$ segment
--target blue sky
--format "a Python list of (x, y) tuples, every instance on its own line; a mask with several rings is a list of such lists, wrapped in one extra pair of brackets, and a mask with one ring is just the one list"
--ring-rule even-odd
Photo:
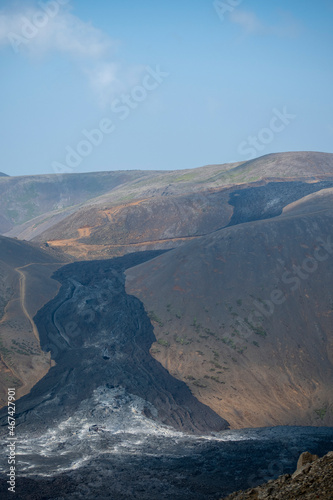
[(131, 0), (66, 0), (32, 1), (0, 0), (1, 113), (0, 118), (1, 156), (0, 170), (12, 175), (128, 169), (177, 169), (198, 167), (207, 164), (241, 161), (272, 152), (307, 150), (333, 152), (333, 49), (333, 5), (331, 0), (264, 1), (252, 0), (230, 0), (214, 2), (209, 0), (147, 1)]

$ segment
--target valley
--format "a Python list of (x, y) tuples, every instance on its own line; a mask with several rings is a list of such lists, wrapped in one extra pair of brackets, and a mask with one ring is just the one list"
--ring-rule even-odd
[(64, 0), (1, 0), (0, 5), (1, 98), (0, 239), (0, 500), (333, 500), (333, 166), (332, 80), (333, 2), (281, 2), (206, 1), (159, 2)]
[(95, 389), (106, 383), (112, 387), (120, 387), (146, 401), (148, 406), (144, 411), (154, 419), (183, 431), (201, 433), (210, 430), (218, 431), (228, 427), (227, 423), (194, 398), (185, 384), (174, 379), (149, 355), (149, 348), (154, 339), (152, 327), (139, 301), (125, 293), (123, 271), (129, 266), (151, 258), (156, 255), (143, 252), (112, 260), (70, 264), (57, 271), (53, 277), (63, 284), (57, 296), (40, 310), (35, 318), (43, 351), (50, 352), (55, 365), (43, 379), (35, 386), (27, 397), (21, 399), (16, 424), (18, 429), (28, 427), (31, 433), (36, 425), (35, 413), (44, 423), (38, 422), (38, 431), (43, 426), (55, 425), (60, 419), (71, 416), (83, 399), (89, 397)]
[[(0, 296), (1, 358), (0, 381), (2, 439), (5, 444), (7, 428), (6, 390), (10, 386), (17, 387), (16, 430), (21, 442), (18, 452), (20, 496), (36, 495), (55, 497), (57, 491), (67, 498), (102, 498), (102, 486), (111, 481), (109, 493), (120, 498), (198, 498), (216, 498), (292, 471), (305, 444), (312, 453), (324, 454), (332, 449), (333, 320), (333, 250), (332, 231), (333, 209), (333, 154), (302, 152), (269, 155), (247, 162), (203, 167), (185, 171), (136, 171), (14, 178), (1, 176)], [(272, 464), (269, 475), (260, 473), (267, 463)], [(158, 477), (163, 468), (165, 480)]]

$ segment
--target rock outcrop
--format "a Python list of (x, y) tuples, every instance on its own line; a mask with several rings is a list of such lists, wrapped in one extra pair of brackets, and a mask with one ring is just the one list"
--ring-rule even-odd
[(272, 480), (265, 484), (245, 491), (236, 492), (223, 499), (226, 500), (262, 500), (266, 499), (275, 500), (297, 500), (295, 499), (310, 500), (316, 499), (325, 500), (331, 500), (333, 493), (333, 451), (321, 458), (308, 452), (302, 453), (298, 461), (295, 473), (291, 475), (288, 474), (280, 476), (277, 480)]

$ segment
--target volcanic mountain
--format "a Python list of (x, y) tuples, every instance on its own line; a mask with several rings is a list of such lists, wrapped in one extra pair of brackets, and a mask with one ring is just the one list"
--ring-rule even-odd
[[(239, 488), (247, 489), (284, 473), (292, 473), (301, 450), (321, 455), (332, 449), (332, 422), (333, 342), (332, 333), (333, 295), (332, 282), (333, 154), (305, 152), (268, 155), (249, 162), (209, 166), (185, 171), (143, 172), (138, 171), (0, 178), (0, 274), (1, 381), (2, 405), (6, 404), (7, 387), (16, 387), (15, 416), (17, 437), (18, 498), (173, 498), (199, 500), (219, 498)], [(8, 446), (8, 408), (2, 408), (0, 415), (1, 446)], [(0, 457), (0, 492), (7, 494), (8, 458)]]
[[(327, 425), (332, 419), (332, 402), (328, 394), (331, 381), (331, 278), (330, 237), (333, 178), (333, 154), (300, 152), (268, 155), (249, 162), (209, 166), (185, 171), (155, 172), (130, 171), (1, 178), (0, 216), (7, 235), (30, 239), (31, 243), (1, 237), (3, 278), (1, 293), (4, 315), (1, 322), (2, 352), (2, 385), (6, 386), (6, 376), (22, 385), (18, 395), (24, 395), (51, 368), (50, 351), (54, 362), (60, 363), (42, 326), (49, 323), (49, 331), (69, 352), (67, 362), (74, 360), (72, 349), (77, 349), (59, 326), (64, 319), (58, 311), (49, 319), (38, 322), (33, 316), (52, 300), (65, 300), (69, 308), (82, 284), (81, 269), (73, 282), (61, 272), (53, 276), (52, 272), (71, 261), (87, 260), (84, 276), (95, 272), (92, 261), (140, 251), (171, 250), (134, 269), (127, 265), (127, 290), (141, 299), (149, 315), (156, 338), (146, 330), (151, 355), (175, 377), (188, 385), (196, 397), (234, 427), (301, 423)], [(297, 270), (304, 260), (306, 269), (313, 265), (313, 271)], [(116, 345), (128, 345), (125, 338)], [(63, 315), (67, 306), (61, 305)]]
[[(270, 154), (248, 162), (220, 165), (214, 165), (183, 171), (157, 172), (119, 172), (88, 174), (63, 174), (57, 184), (57, 176), (46, 176), (10, 179), (3, 187), (6, 194), (0, 212), (5, 225), (11, 224), (11, 230), (3, 229), (3, 234), (43, 243), (47, 242), (50, 247), (58, 249), (75, 259), (88, 260), (106, 258), (144, 250), (170, 249), (231, 224), (279, 215), (284, 206), (314, 192), (333, 186), (333, 155), (313, 152)], [(12, 209), (14, 193), (17, 207)]]
[(268, 220), (253, 221), (225, 228), (186, 244), (136, 268), (127, 271), (127, 291), (142, 300), (152, 320), (157, 341), (150, 351), (177, 379), (185, 380), (198, 399), (211, 407), (234, 427), (281, 425), (332, 425), (333, 417), (332, 387), (333, 383), (333, 242), (331, 238), (333, 218), (333, 189), (328, 189), (286, 207), (282, 215)]

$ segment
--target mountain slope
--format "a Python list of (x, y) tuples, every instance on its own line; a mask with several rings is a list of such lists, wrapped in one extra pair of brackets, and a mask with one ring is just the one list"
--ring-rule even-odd
[(333, 174), (333, 155), (330, 153), (314, 152), (288, 152), (284, 153), (275, 153), (262, 156), (244, 163), (233, 170), (233, 173), (239, 177), (241, 176), (248, 181), (250, 176), (256, 178), (306, 178), (311, 177), (315, 178), (319, 176), (323, 178)]
[[(134, 179), (145, 177), (149, 178), (154, 176), (154, 172), (132, 171), (122, 172), (101, 172), (81, 174), (45, 175), (14, 177), (2, 177), (0, 183), (0, 233), (7, 233), (16, 226), (23, 224), (28, 221), (34, 220), (31, 225), (39, 225), (43, 219), (51, 219), (54, 215), (57, 221), (67, 215), (66, 209), (70, 208), (69, 213), (77, 206), (104, 193), (111, 191), (123, 183), (129, 183)], [(18, 236), (14, 230), (7, 236)]]
[[(196, 196), (194, 211), (205, 209), (206, 197), (213, 192), (218, 191), (227, 195), (228, 189), (243, 188), (262, 185), (271, 180), (283, 182), (315, 182), (333, 179), (333, 155), (313, 152), (294, 152), (268, 155), (248, 162), (209, 166), (181, 171), (145, 172), (140, 171), (124, 172), (103, 172), (87, 174), (69, 174), (61, 176), (38, 176), (27, 178), (12, 178), (0, 183), (3, 195), (0, 205), (0, 232), (11, 237), (15, 236), (29, 240), (36, 239), (40, 241), (54, 240), (53, 246), (60, 246), (82, 258), (102, 257), (126, 253), (126, 248), (112, 250), (112, 245), (118, 245), (118, 241), (111, 241), (107, 234), (119, 231), (115, 225), (122, 225), (124, 218), (136, 218), (137, 210), (146, 207), (149, 215), (156, 209), (162, 211), (166, 208), (164, 219), (174, 218), (174, 204), (179, 205), (191, 204), (191, 198)], [(108, 244), (111, 248), (86, 248), (86, 241), (81, 241), (81, 234), (84, 238), (88, 231), (79, 231), (87, 226), (92, 230), (91, 244)], [(135, 242), (121, 234), (124, 246)], [(101, 234), (95, 236), (103, 243), (94, 243), (95, 230)], [(208, 202), (207, 210), (215, 212), (211, 216), (215, 217), (216, 209), (212, 208)], [(154, 241), (164, 239), (164, 235), (154, 235)], [(171, 240), (180, 236), (169, 230)], [(80, 252), (76, 252), (75, 247), (78, 243), (83, 244)], [(222, 199), (223, 209), (228, 212), (228, 204)], [(112, 219), (109, 225), (105, 223), (112, 213)], [(175, 202), (165, 207), (172, 197)], [(165, 220), (162, 225), (162, 233), (165, 229)], [(14, 199), (19, 200), (16, 209)], [(197, 234), (190, 230), (192, 237)], [(60, 242), (67, 239), (76, 241)], [(120, 239), (117, 233), (115, 240)], [(62, 235), (62, 227), (66, 231)], [(198, 234), (202, 234), (199, 228)]]
[(83, 208), (65, 220), (57, 224), (51, 229), (41, 234), (33, 240), (40, 241), (47, 241), (51, 247), (60, 249), (72, 256), (81, 259), (104, 258), (140, 250), (173, 248), (191, 239), (215, 230), (228, 224), (232, 214), (232, 207), (228, 205), (229, 191), (213, 191), (174, 196), (164, 197), (160, 196), (117, 205), (110, 203), (91, 207)]
[[(42, 231), (42, 224), (37, 227), (38, 234), (30, 232), (30, 237), (37, 241), (47, 241), (50, 246), (60, 249), (76, 259), (106, 258), (140, 250), (167, 248), (173, 248), (187, 241), (220, 229), (225, 226), (247, 221), (274, 217), (280, 214), (286, 205), (316, 191), (333, 187), (333, 155), (317, 153), (287, 153), (267, 156), (240, 166), (216, 166), (204, 167), (181, 175), (171, 172), (158, 175), (148, 182), (140, 179), (128, 185), (123, 185), (113, 191), (91, 201), (71, 215)], [(264, 175), (271, 176), (274, 170), (275, 179), (264, 179)], [(295, 176), (286, 178), (286, 172)], [(21, 233), (28, 237), (29, 233)], [(308, 160), (311, 166), (306, 165)]]
[(40, 349), (39, 336), (33, 318), (37, 311), (56, 294), (60, 284), (49, 277), (61, 264), (60, 260), (49, 252), (43, 251), (35, 245), (7, 238), (0, 236), (0, 357), (0, 405), (5, 404), (8, 385), (18, 388), (17, 395), (19, 397), (27, 393), (36, 382), (46, 374), (51, 365), (50, 355)]
[[(16, 308), (2, 328), (6, 333), (4, 354), (21, 354), (22, 359), (16, 358), (10, 368), (12, 375), (27, 384), (20, 395), (40, 377), (32, 366), (24, 376), (34, 349), (25, 351), (12, 342), (25, 335), (33, 338), (40, 353), (38, 334), (33, 318), (35, 313), (58, 292), (59, 284), (50, 278), (54, 270), (70, 260), (105, 259), (135, 251), (180, 248), (158, 259), (164, 265), (160, 272), (155, 272), (152, 263), (146, 264), (147, 276), (133, 276), (133, 291), (139, 293), (151, 314), (159, 342), (151, 351), (174, 375), (187, 382), (196, 395), (235, 426), (274, 424), (278, 422), (318, 422), (316, 418), (330, 420), (331, 405), (325, 393), (330, 371), (329, 356), (318, 339), (319, 356), (327, 368), (327, 379), (319, 375), (318, 403), (314, 401), (309, 380), (299, 392), (298, 379), (304, 372), (294, 373), (290, 358), (285, 366), (278, 342), (282, 333), (292, 329), (295, 343), (303, 328), (310, 340), (310, 327), (329, 336), (330, 309), (330, 295), (324, 297), (324, 290), (331, 290), (331, 283), (319, 264), (312, 277), (313, 289), (303, 292), (312, 305), (307, 309), (301, 296), (294, 296), (279, 308), (285, 314), (270, 325), (272, 318), (263, 316), (262, 325), (248, 319), (266, 301), (285, 272), (283, 265), (293, 268), (297, 259), (305, 260), (307, 234), (316, 238), (315, 231), (329, 238), (330, 219), (325, 223), (332, 206), (333, 172), (333, 154), (300, 152), (269, 155), (243, 164), (215, 165), (178, 172), (118, 172), (0, 179), (3, 194), (0, 205), (5, 223), (17, 224), (11, 231), (36, 241), (32, 246), (4, 238), (3, 255), (4, 276), (10, 283), (1, 289), (2, 309)], [(289, 369), (291, 382), (281, 397), (279, 386), (274, 389), (275, 403), (263, 393), (278, 379), (278, 370)], [(247, 395), (253, 391), (267, 411), (267, 417), (257, 414)], [(292, 404), (293, 390), (301, 394), (299, 404), (309, 404), (309, 409), (296, 411)], [(271, 350), (279, 353), (273, 369), (264, 361), (271, 358)], [(42, 244), (46, 261), (30, 254)], [(42, 215), (32, 219), (28, 209), (31, 203)], [(8, 219), (8, 207), (15, 211), (15, 199), (18, 207), (14, 219)], [(248, 370), (251, 374), (246, 389), (241, 386)], [(274, 343), (269, 345), (267, 330), (273, 331)], [(22, 319), (14, 324), (12, 317), (15, 312)], [(262, 364), (258, 374), (252, 366), (258, 362)], [(7, 251), (8, 243), (21, 251)], [(188, 272), (184, 274), (183, 261), (188, 262)], [(6, 260), (11, 254), (16, 257), (10, 264)], [(288, 275), (291, 285), (295, 284), (295, 277)], [(292, 356), (299, 356), (293, 343)], [(308, 346), (305, 357), (313, 354)], [(22, 301), (23, 290), (30, 291)], [(237, 390), (231, 380), (238, 380)], [(234, 243), (229, 248), (229, 235)], [(318, 358), (313, 369), (318, 370)], [(164, 299), (158, 299), (161, 290)], [(272, 219), (264, 223), (259, 219)], [(308, 282), (300, 279), (301, 285)]]
[(302, 424), (307, 425), (330, 425), (333, 421), (333, 402), (331, 398), (331, 389), (333, 382), (333, 342), (332, 331), (333, 309), (333, 254), (332, 239), (333, 198), (330, 190), (325, 196), (314, 195), (310, 197), (311, 211), (307, 209), (308, 202), (300, 203), (294, 215), (291, 208), (284, 215), (270, 220), (253, 222), (226, 228), (182, 246), (138, 267), (127, 271), (127, 291), (142, 300), (153, 322), (157, 342), (150, 351), (174, 376), (187, 382), (198, 399), (211, 407), (234, 427)]
[[(212, 410), (195, 399), (185, 383), (176, 380), (158, 363), (149, 355), (149, 348), (154, 340), (152, 327), (141, 303), (133, 297), (127, 296), (124, 286), (124, 269), (155, 256), (156, 254), (142, 253), (129, 255), (118, 259), (70, 264), (59, 269), (53, 277), (63, 284), (56, 297), (41, 308), (35, 318), (44, 351), (50, 352), (56, 364), (49, 372), (18, 405), (16, 426), (38, 432), (54, 427), (73, 415), (82, 401), (92, 398), (93, 392), (103, 387), (107, 392), (116, 389), (125, 391), (125, 399), (134, 395), (141, 398), (145, 404), (141, 413), (153, 421), (170, 425), (179, 430), (197, 433), (225, 430), (229, 425)], [(43, 420), (36, 423), (36, 415), (43, 415)]]
[[(247, 162), (242, 162), (218, 165), (211, 165), (193, 169), (165, 172), (161, 172), (148, 182), (144, 179), (138, 179), (129, 186), (121, 185), (114, 193), (114, 202), (121, 202), (160, 195), (166, 196), (197, 192), (205, 189), (226, 187), (260, 181), (264, 179), (285, 180), (309, 180), (333, 178), (333, 154), (317, 152), (290, 152), (288, 153), (279, 153), (266, 155)], [(103, 195), (95, 202), (99, 203), (108, 199), (108, 195)]]
[[(129, 206), (136, 200), (150, 199), (171, 194), (180, 195), (191, 194), (204, 188), (214, 187), (216, 172), (220, 173), (234, 167), (238, 163), (205, 167), (189, 170), (169, 172), (140, 171), (124, 172), (102, 172), (94, 174), (78, 174), (64, 175), (59, 178), (55, 176), (39, 176), (23, 178), (23, 188), (20, 181), (16, 184), (4, 184), (3, 189), (5, 194), (8, 190), (11, 197), (19, 200), (20, 213), (8, 211), (7, 204), (0, 208), (0, 220), (5, 221), (8, 227), (6, 230), (4, 222), (0, 229), (6, 235), (12, 237), (18, 237), (30, 240), (34, 238), (43, 239), (49, 239), (44, 235), (51, 231), (54, 226), (59, 227), (59, 223), (80, 209), (94, 206), (98, 209)], [(42, 191), (43, 183), (52, 192), (47, 205), (42, 212), (36, 207), (36, 198), (45, 197)], [(27, 189), (34, 191), (34, 200), (29, 199), (26, 207), (25, 201)], [(60, 178), (59, 192), (55, 203), (52, 193)], [(91, 180), (98, 184), (99, 191), (91, 192)], [(79, 188), (81, 184), (88, 181), (90, 192), (86, 192), (87, 185), (81, 192)], [(27, 180), (34, 185), (27, 188), (25, 184)], [(59, 193), (67, 193), (66, 197)], [(114, 181), (118, 179), (118, 184)], [(24, 204), (21, 200), (22, 195)]]

